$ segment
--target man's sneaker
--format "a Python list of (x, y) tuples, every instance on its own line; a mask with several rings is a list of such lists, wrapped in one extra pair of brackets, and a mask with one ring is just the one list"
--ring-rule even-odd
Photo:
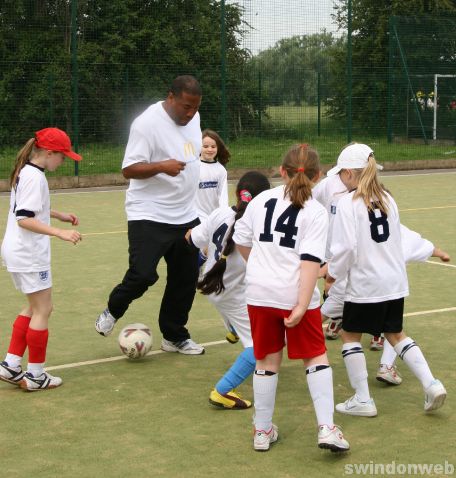
[(98, 317), (95, 323), (95, 328), (97, 332), (101, 335), (106, 336), (110, 335), (115, 325), (116, 320), (111, 314), (107, 308)]
[(221, 394), (215, 389), (210, 392), (209, 402), (215, 406), (220, 408), (231, 409), (246, 409), (251, 407), (252, 405), (251, 401), (244, 399), (234, 390), (229, 391), (225, 394)]
[(192, 339), (188, 339), (181, 341), (175, 342), (169, 341), (163, 338), (162, 340), (161, 347), (162, 350), (168, 352), (176, 352), (189, 355), (198, 355), (206, 353), (204, 347), (200, 345), (195, 343)]
[(254, 437), (253, 444), (254, 450), (259, 451), (269, 451), (270, 445), (278, 440), (278, 427), (275, 425), (273, 423), (271, 429), (267, 432), (263, 430), (254, 430)]
[(341, 452), (348, 451), (350, 448), (348, 441), (345, 439), (341, 430), (338, 426), (334, 425), (331, 428), (327, 425), (320, 425), (318, 432), (318, 447), (324, 449), (329, 449), (333, 452)]
[(370, 346), (370, 350), (375, 351), (379, 351), (383, 350), (384, 344), (384, 337), (382, 336), (375, 336), (371, 339)]
[(327, 327), (325, 333), (325, 337), (328, 339), (333, 340), (337, 339), (340, 333), (342, 326), (342, 318), (337, 318), (335, 319), (329, 319)]
[(402, 382), (402, 378), (394, 365), (390, 367), (384, 364), (380, 364), (379, 368), (376, 375), (376, 380), (392, 385), (400, 385)]
[(21, 366), (17, 367), (10, 367), (6, 361), (0, 362), (0, 380), (13, 384), (20, 386), (20, 383), (23, 378), (25, 374)]
[(425, 396), (424, 411), (430, 411), (435, 410), (439, 408), (443, 405), (446, 398), (447, 394), (446, 390), (443, 385), (439, 380), (434, 380), (431, 384), (425, 391)]
[(62, 379), (58, 377), (55, 377), (44, 371), (42, 374), (35, 378), (30, 372), (26, 372), (21, 382), (20, 386), (27, 391), (37, 391), (55, 388), (62, 385)]
[(371, 398), (366, 402), (360, 402), (356, 394), (350, 398), (343, 403), (336, 404), (336, 411), (345, 414), (357, 416), (373, 417), (377, 416), (377, 410), (373, 399)]

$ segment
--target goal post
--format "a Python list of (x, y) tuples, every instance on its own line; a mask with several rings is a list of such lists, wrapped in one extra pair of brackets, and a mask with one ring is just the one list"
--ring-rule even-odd
[(437, 119), (439, 107), (443, 107), (445, 106), (442, 101), (439, 106), (438, 95), (438, 86), (439, 78), (455, 78), (456, 80), (456, 75), (434, 74), (434, 104), (433, 113), (434, 111), (433, 118), (433, 140), (437, 140)]

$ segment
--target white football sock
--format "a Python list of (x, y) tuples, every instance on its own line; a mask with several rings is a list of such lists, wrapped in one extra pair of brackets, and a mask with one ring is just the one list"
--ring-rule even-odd
[[(318, 425), (327, 425), (331, 428), (333, 426), (334, 400), (333, 383), (332, 370), (330, 366), (323, 365), (319, 365), (306, 368), (306, 376), (309, 390), (313, 403), (316, 415)], [(318, 370), (314, 370), (319, 367), (322, 368)]]
[(393, 346), (389, 343), (389, 342), (385, 337), (382, 356), (380, 362), (380, 364), (388, 366), (390, 368), (393, 366), (397, 357), (396, 351), (395, 351)]
[(408, 337), (397, 344), (394, 348), (396, 352), (399, 356), (406, 364), (418, 379), (421, 383), (424, 389), (428, 388), (434, 379), (434, 377), (422, 352), (418, 345), (414, 342), (412, 338)]
[(362, 402), (367, 402), (370, 398), (370, 396), (367, 379), (368, 375), (365, 357), (361, 343), (357, 342), (345, 343), (342, 348), (342, 354), (346, 367), (351, 386), (356, 392), (358, 399)]
[(254, 402), (255, 413), (254, 420), (255, 429), (260, 430), (269, 431), (272, 426), (272, 418), (274, 410), (276, 393), (278, 381), (278, 374), (276, 373), (272, 375), (262, 375), (254, 373), (253, 378)]
[(21, 366), (22, 361), (22, 357), (14, 354), (7, 353), (5, 359), (5, 360), (8, 364), (9, 367), (13, 368), (17, 368)]
[(40, 376), (44, 371), (44, 363), (28, 363), (27, 370), (28, 373), (32, 374), (35, 378)]

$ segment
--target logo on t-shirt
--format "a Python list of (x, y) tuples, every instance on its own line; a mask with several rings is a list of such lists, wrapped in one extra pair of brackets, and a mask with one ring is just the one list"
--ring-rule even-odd
[(330, 210), (331, 214), (335, 215), (336, 213), (336, 205), (331, 205)]
[(192, 142), (186, 142), (184, 145), (184, 155), (186, 159), (189, 156), (193, 157), (196, 155), (195, 148)]
[(48, 280), (49, 276), (49, 272), (47, 271), (41, 271), (43, 272), (39, 272), (39, 276), (40, 280), (44, 282)]
[(218, 182), (216, 181), (205, 181), (199, 183), (199, 189), (202, 189), (215, 188), (218, 186)]

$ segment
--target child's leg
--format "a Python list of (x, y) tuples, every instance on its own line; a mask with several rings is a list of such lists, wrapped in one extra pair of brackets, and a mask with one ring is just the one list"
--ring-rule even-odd
[(424, 389), (428, 388), (435, 379), (423, 354), (419, 346), (414, 342), (412, 338), (408, 337), (402, 332), (398, 333), (389, 333), (385, 334), (387, 339), (394, 347), (394, 349), (399, 356), (406, 364), (418, 379), (421, 383)]
[(52, 288), (47, 289), (32, 293), (27, 295), (32, 313), (32, 315), (26, 337), (27, 345), (29, 349), (29, 361), (27, 371), (36, 377), (43, 373), (48, 339), (48, 322), (52, 309)]
[(342, 354), (347, 371), (351, 386), (355, 390), (357, 398), (362, 402), (367, 402), (370, 398), (370, 396), (367, 379), (368, 376), (365, 356), (360, 342), (362, 334), (342, 331), (342, 342), (343, 340)]
[(332, 371), (326, 353), (315, 358), (303, 360), (306, 371), (306, 376), (309, 390), (313, 403), (317, 419), (318, 425), (327, 425), (333, 427), (334, 400)]
[(261, 430), (267, 432), (272, 429), (272, 418), (274, 410), (276, 393), (278, 381), (278, 373), (282, 359), (282, 350), (268, 355), (265, 358), (257, 361), (253, 378), (254, 400), (255, 413), (254, 418), (254, 425), (256, 430)]
[(223, 395), (237, 387), (247, 379), (254, 371), (256, 362), (253, 352), (253, 347), (248, 347), (241, 352), (231, 367), (219, 381), (215, 387), (218, 393)]
[(26, 339), (26, 334), (29, 327), (32, 312), (30, 307), (25, 307), (20, 313), (13, 324), (13, 328), (10, 342), (7, 354), (5, 360), (10, 367), (21, 367), (21, 362), (27, 346)]

